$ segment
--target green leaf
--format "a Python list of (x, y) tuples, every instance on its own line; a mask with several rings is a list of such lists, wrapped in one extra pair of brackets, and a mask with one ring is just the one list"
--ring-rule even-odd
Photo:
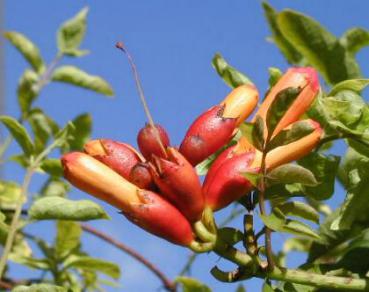
[(262, 288), (262, 292), (273, 292), (275, 291), (269, 283), (265, 282), (264, 283)]
[(267, 178), (268, 184), (285, 184), (298, 183), (309, 186), (315, 186), (318, 184), (315, 178), (313, 173), (309, 170), (301, 166), (294, 164), (286, 164), (278, 167), (274, 169), (267, 174)]
[(113, 90), (107, 81), (98, 76), (91, 75), (80, 69), (74, 66), (67, 65), (56, 68), (52, 76), (52, 80), (55, 81), (67, 83), (84, 88), (103, 94), (107, 96), (113, 96), (114, 94)]
[(100, 259), (87, 256), (81, 256), (73, 255), (68, 258), (64, 263), (66, 268), (76, 268), (89, 271), (93, 271), (97, 272), (102, 273), (115, 279), (119, 279), (120, 275), (120, 267), (116, 264), (112, 262)]
[(183, 290), (183, 292), (211, 292), (211, 289), (203, 283), (198, 280), (197, 279), (183, 276), (182, 276), (175, 278), (175, 282), (182, 284)]
[(365, 102), (360, 95), (353, 91), (349, 90), (341, 90), (333, 97), (327, 97), (323, 99), (324, 109), (328, 116), (329, 122), (332, 127), (332, 122), (338, 121), (343, 124), (347, 127), (354, 127), (357, 122), (359, 121), (363, 114), (364, 108), (366, 106)]
[(72, 122), (75, 127), (74, 136), (69, 143), (69, 151), (78, 150), (82, 150), (85, 143), (89, 140), (92, 128), (92, 119), (90, 114), (86, 113), (87, 114), (82, 114), (76, 117)]
[(369, 220), (369, 206), (367, 202), (368, 198), (367, 195), (367, 191), (369, 187), (369, 158), (360, 154), (351, 148), (349, 148), (346, 155), (340, 171), (344, 177), (343, 180), (348, 191), (345, 200), (339, 209), (339, 213), (331, 225), (331, 230), (341, 230), (350, 229), (354, 223), (359, 223), (368, 224)]
[(248, 172), (242, 172), (242, 174), (252, 185), (253, 186), (257, 188), (259, 184), (260, 180), (262, 176), (260, 173)]
[(88, 11), (88, 7), (85, 7), (77, 14), (72, 18), (63, 23), (59, 29), (57, 37), (59, 51), (63, 54), (71, 56), (81, 56), (89, 52), (87, 51), (79, 50), (80, 45), (84, 38), (87, 26), (86, 20)]
[(275, 43), (290, 64), (300, 64), (303, 59), (302, 55), (300, 54), (282, 33), (279, 26), (277, 22), (277, 18), (278, 14), (273, 7), (268, 4), (267, 2), (263, 2), (262, 4), (264, 11), (265, 16), (268, 22), (270, 29), (272, 33), (274, 43)]
[(290, 129), (281, 131), (268, 143), (267, 147), (267, 151), (269, 151), (277, 147), (289, 144), (298, 140), (306, 136), (314, 131), (315, 129), (311, 122), (312, 121), (302, 120), (303, 121), (298, 121), (292, 124), (292, 126)]
[(47, 197), (41, 198), (34, 202), (29, 211), (29, 215), (31, 219), (36, 220), (47, 220), (51, 219), (62, 220), (66, 220), (83, 221), (99, 219), (109, 219), (109, 217), (103, 209), (97, 204), (91, 201), (87, 200), (74, 201), (59, 197), (54, 196), (52, 197)]
[(367, 229), (362, 232), (358, 237), (351, 241), (347, 248), (344, 251), (342, 258), (336, 263), (337, 268), (343, 268), (347, 270), (351, 271), (355, 273), (359, 273), (363, 278), (369, 270), (369, 261), (363, 259), (369, 257), (369, 230)]
[(334, 84), (347, 79), (359, 78), (361, 74), (357, 63), (354, 58), (340, 43), (337, 38), (323, 27), (315, 20), (303, 14), (290, 10), (285, 10), (277, 15), (277, 20), (278, 26), (284, 36), (293, 46), (298, 52), (304, 56), (309, 64), (318, 69), (328, 83)]
[(34, 147), (34, 146), (30, 137), (25, 128), (15, 119), (9, 116), (0, 116), (0, 120), (5, 126), (23, 150), (26, 155), (30, 155), (33, 153)]
[(54, 178), (49, 178), (42, 187), (41, 192), (41, 196), (55, 196), (64, 197), (66, 194), (70, 189), (69, 184), (68, 184), (63, 180), (53, 177)]
[(57, 221), (57, 234), (55, 244), (55, 251), (58, 258), (61, 259), (75, 249), (79, 247), (80, 243), (80, 239), (82, 231), (80, 224), (72, 221)]
[(353, 79), (349, 80), (346, 80), (338, 83), (334, 86), (333, 87), (328, 95), (329, 96), (333, 96), (337, 94), (339, 92), (345, 90), (350, 90), (359, 93), (366, 88), (369, 84), (369, 79)]
[(21, 195), (21, 188), (18, 183), (10, 181), (0, 181), (0, 204), (2, 208), (8, 207), (12, 207), (13, 206), (21, 200), (22, 200)]
[(280, 91), (270, 105), (266, 115), (266, 123), (269, 135), (272, 135), (279, 122), (295, 100), (298, 96), (302, 89), (293, 87), (289, 87)]
[(365, 47), (369, 45), (369, 31), (363, 28), (358, 27), (354, 27), (345, 32), (343, 36), (340, 39), (341, 44), (345, 47), (347, 51), (354, 55), (355, 54), (360, 50)]
[(298, 161), (298, 164), (310, 170), (313, 174), (319, 184), (314, 187), (302, 186), (302, 192), (306, 195), (314, 199), (319, 200), (324, 200), (328, 199), (333, 195), (334, 191), (335, 178), (337, 173), (340, 161), (340, 156), (328, 155), (328, 156), (315, 152), (313, 152)]
[(43, 151), (49, 140), (49, 138), (58, 132), (59, 128), (57, 124), (39, 108), (36, 108), (29, 112), (28, 120), (30, 124), (34, 134), (34, 142), (37, 154)]
[(264, 132), (265, 134), (264, 127), (264, 120), (258, 115), (257, 115), (255, 120), (254, 125), (251, 132), (252, 138), (250, 141), (255, 147), (261, 151), (264, 149), (265, 140), (264, 139)]
[(253, 84), (248, 77), (243, 74), (233, 67), (229, 65), (225, 59), (220, 55), (222, 54), (217, 53), (214, 57), (212, 61), (213, 66), (216, 70), (218, 74), (224, 81), (227, 85), (233, 88), (235, 88), (241, 85), (246, 84)]
[(268, 83), (269, 81), (269, 87), (271, 88), (276, 84), (283, 74), (281, 70), (275, 67), (270, 67), (268, 68), (269, 74), (269, 78)]
[(41, 169), (50, 175), (54, 177), (61, 177), (63, 174), (63, 170), (60, 159), (53, 159), (49, 158), (51, 159), (46, 159), (41, 162), (40, 167)]
[(278, 208), (284, 215), (288, 216), (292, 216), (299, 217), (304, 219), (309, 220), (315, 223), (319, 223), (319, 214), (314, 208), (309, 205), (302, 202), (296, 201), (290, 201), (292, 202), (287, 202), (279, 205), (275, 208)]
[(319, 235), (313, 230), (310, 226), (303, 223), (295, 220), (287, 219), (279, 209), (274, 208), (272, 213), (268, 216), (264, 215), (259, 215), (264, 224), (271, 229), (278, 232), (284, 232), (314, 239), (320, 239)]
[(13, 292), (66, 292), (69, 290), (66, 288), (62, 288), (64, 287), (48, 284), (34, 284), (30, 286), (23, 286), (23, 285), (15, 287), (12, 291)]
[(19, 81), (17, 90), (18, 102), (20, 108), (22, 113), (22, 118), (25, 119), (28, 117), (28, 112), (30, 111), (32, 103), (35, 100), (39, 93), (36, 87), (36, 85), (39, 79), (38, 75), (32, 70), (28, 69), (26, 69), (22, 75)]
[(30, 257), (18, 256), (12, 256), (11, 260), (16, 263), (29, 267), (33, 269), (44, 270), (48, 270), (50, 269), (50, 265), (48, 260), (46, 259), (39, 259)]
[(239, 284), (235, 292), (246, 292), (246, 291), (245, 287), (241, 284)]
[(226, 227), (218, 229), (218, 235), (227, 243), (232, 246), (243, 240), (243, 233), (237, 229), (229, 227)]
[(36, 72), (41, 73), (45, 70), (45, 66), (41, 56), (39, 50), (35, 44), (25, 36), (23, 34), (14, 31), (4, 32), (4, 37), (10, 41), (18, 50), (20, 52), (33, 68)]

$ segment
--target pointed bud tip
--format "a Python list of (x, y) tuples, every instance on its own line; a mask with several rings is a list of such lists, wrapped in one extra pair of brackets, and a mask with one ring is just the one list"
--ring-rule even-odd
[(102, 155), (106, 155), (107, 154), (103, 144), (104, 144), (104, 140), (102, 139), (98, 139), (96, 140), (92, 140), (88, 142), (84, 145), (84, 152), (92, 156)]
[(294, 67), (291, 69), (290, 70), (295, 72), (297, 73), (301, 73), (305, 75), (307, 80), (308, 80), (310, 87), (311, 85), (312, 90), (317, 91), (319, 90), (319, 79), (317, 71), (312, 67)]

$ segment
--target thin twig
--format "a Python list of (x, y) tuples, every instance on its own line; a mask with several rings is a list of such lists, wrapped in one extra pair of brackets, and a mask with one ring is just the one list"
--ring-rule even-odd
[(173, 292), (176, 291), (176, 284), (172, 281), (161, 271), (155, 265), (149, 261), (136, 251), (119, 241), (103, 232), (100, 231), (87, 224), (81, 224), (82, 229), (87, 232), (101, 239), (123, 251), (131, 256), (140, 262), (155, 274), (162, 282), (166, 290)]
[[(266, 214), (265, 205), (265, 197), (266, 185), (265, 181), (266, 173), (266, 167), (265, 163), (266, 155), (266, 151), (263, 151), (261, 165), (262, 179), (261, 177), (259, 188), (259, 206), (261, 215), (265, 215)], [(272, 251), (271, 236), (271, 230), (266, 225), (265, 227), (265, 239), (266, 255), (268, 263), (268, 270), (271, 271), (274, 269), (274, 263)]]

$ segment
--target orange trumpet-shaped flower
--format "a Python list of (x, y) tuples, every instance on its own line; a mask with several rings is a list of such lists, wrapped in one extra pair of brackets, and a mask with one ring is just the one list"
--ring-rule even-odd
[(194, 240), (190, 224), (184, 216), (170, 203), (153, 192), (141, 189), (129, 182), (117, 173), (104, 164), (92, 157), (84, 153), (76, 152), (72, 152), (61, 157), (65, 178), (75, 186), (80, 189), (118, 208), (130, 221), (151, 233), (156, 235), (176, 244), (187, 246)]
[(180, 146), (180, 151), (188, 160), (192, 165), (196, 165), (218, 150), (223, 146), (230, 141), (234, 134), (236, 129), (242, 121), (248, 117), (254, 109), (258, 101), (258, 93), (256, 88), (252, 85), (242, 85), (233, 90), (220, 104), (211, 108), (197, 118), (189, 128)]
[(156, 184), (160, 190), (160, 193), (178, 208), (186, 217), (190, 222), (194, 222), (200, 219), (204, 208), (204, 200), (201, 188), (200, 180), (191, 164), (187, 161), (185, 157), (174, 148), (169, 147), (167, 150), (168, 158), (162, 158), (154, 156), (150, 165), (150, 170)]
[[(248, 172), (258, 172), (261, 165), (261, 152), (253, 148), (245, 139), (241, 138), (237, 144), (227, 149), (218, 157), (210, 168), (203, 185), (203, 192), (205, 197), (206, 205), (214, 210), (218, 210), (225, 207), (229, 204), (245, 195), (251, 191), (253, 187), (243, 173)], [(278, 166), (301, 158), (311, 152), (319, 142), (323, 132), (319, 124), (311, 120), (309, 120), (314, 129), (311, 133), (298, 140), (286, 145), (275, 148), (268, 153), (265, 160), (267, 170), (270, 170)]]
[(292, 123), (298, 120), (308, 109), (319, 91), (319, 82), (316, 70), (310, 67), (295, 67), (287, 70), (287, 71), (271, 89), (255, 115), (260, 117), (265, 120), (266, 118), (267, 112), (270, 106), (280, 91), (290, 87), (301, 88), (302, 90), (277, 125), (272, 136), (275, 135)]

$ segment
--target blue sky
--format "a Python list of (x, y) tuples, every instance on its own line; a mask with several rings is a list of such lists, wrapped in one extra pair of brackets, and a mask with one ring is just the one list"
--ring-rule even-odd
[[(63, 85), (49, 85), (43, 92), (36, 104), (62, 124), (83, 112), (90, 112), (93, 117), (93, 137), (116, 139), (136, 145), (136, 134), (146, 121), (134, 84), (130, 69), (124, 56), (114, 48), (115, 41), (123, 40), (133, 55), (140, 72), (144, 88), (154, 119), (168, 130), (174, 145), (179, 144), (187, 128), (197, 115), (218, 102), (230, 91), (211, 67), (211, 58), (219, 51), (229, 62), (249, 76), (263, 93), (267, 87), (268, 67), (274, 66), (285, 70), (288, 66), (276, 47), (265, 39), (270, 34), (259, 1), (163, 1), (50, 1), (46, 0), (30, 1), (7, 1), (5, 3), (5, 30), (16, 30), (25, 34), (38, 45), (46, 61), (50, 62), (56, 53), (55, 33), (59, 25), (85, 6), (89, 6), (88, 29), (82, 48), (90, 49), (91, 54), (79, 59), (65, 58), (61, 63), (78, 65), (87, 72), (103, 76), (114, 88), (116, 95), (114, 99), (108, 99), (95, 93)], [(142, 231), (129, 223), (110, 206), (102, 204), (113, 219), (109, 221), (100, 221), (91, 223), (139, 251), (156, 264), (170, 277), (174, 277), (182, 267), (189, 252), (183, 248), (175, 246)], [(292, 8), (312, 16), (336, 35), (340, 35), (347, 29), (353, 26), (369, 27), (367, 20), (368, 2), (356, 0), (350, 1), (270, 1), (277, 9)], [(109, 291), (156, 291), (161, 284), (146, 268), (119, 251), (86, 234), (83, 238), (83, 248), (97, 257), (103, 257), (119, 263), (122, 269), (121, 288), (108, 288)], [(6, 45), (6, 113), (19, 116), (15, 94), (18, 79), (27, 64), (14, 49)], [(193, 275), (208, 283), (216, 291), (230, 291), (229, 285), (220, 284), (209, 275), (208, 270), (216, 264), (226, 269), (233, 266), (213, 255), (201, 255), (193, 270)], [(29, 229), (51, 239), (53, 235), (50, 223), (33, 224)], [(359, 52), (358, 57), (364, 76), (369, 76), (369, 49)], [(23, 175), (22, 171), (13, 164), (4, 171), (7, 178), (20, 181)], [(15, 275), (20, 278), (35, 274), (17, 266), (13, 266)], [(262, 281), (252, 280), (245, 283), (249, 291), (258, 291)], [(36, 177), (31, 187), (31, 192), (37, 191), (43, 178)], [(74, 189), (71, 194), (72, 199), (88, 198), (84, 194)], [(276, 235), (275, 240), (279, 243), (285, 236)], [(342, 200), (344, 194), (339, 191), (338, 200)], [(9, 153), (18, 151), (14, 145)], [(235, 224), (240, 226), (241, 221), (236, 219)]]

